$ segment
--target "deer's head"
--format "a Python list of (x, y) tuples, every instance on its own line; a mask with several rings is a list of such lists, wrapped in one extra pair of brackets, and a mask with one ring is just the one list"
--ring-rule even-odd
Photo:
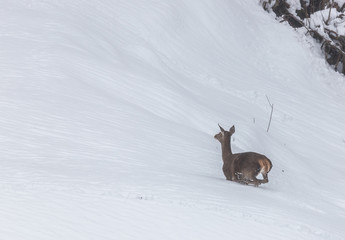
[(233, 134), (235, 132), (235, 128), (233, 125), (229, 130), (229, 131), (224, 130), (218, 123), (219, 129), (220, 127), (220, 132), (213, 137), (218, 140), (218, 141), (222, 143), (225, 139), (229, 139)]

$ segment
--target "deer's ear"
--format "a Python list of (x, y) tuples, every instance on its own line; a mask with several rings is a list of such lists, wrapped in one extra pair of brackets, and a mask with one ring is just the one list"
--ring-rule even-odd
[(224, 133), (226, 131), (218, 124), (219, 127), (222, 133)]
[(230, 129), (229, 131), (231, 135), (232, 134), (235, 132), (235, 126), (233, 125)]

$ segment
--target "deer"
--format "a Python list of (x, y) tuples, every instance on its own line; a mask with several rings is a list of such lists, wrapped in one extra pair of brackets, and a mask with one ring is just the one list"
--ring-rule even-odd
[[(213, 137), (221, 143), (223, 165), (222, 169), (225, 176), (227, 180), (234, 181), (243, 184), (247, 185), (252, 184), (256, 187), (262, 184), (269, 182), (267, 175), (272, 168), (272, 164), (270, 160), (265, 156), (261, 154), (254, 152), (249, 152), (237, 153), (233, 154), (231, 148), (231, 137), (235, 132), (235, 125), (232, 126), (229, 131), (224, 130), (218, 123), (218, 125), (221, 131)], [(261, 172), (263, 177), (262, 181), (256, 178)]]

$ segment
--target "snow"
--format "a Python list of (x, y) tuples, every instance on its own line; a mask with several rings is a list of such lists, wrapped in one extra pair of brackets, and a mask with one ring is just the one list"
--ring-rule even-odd
[[(331, 8), (333, 9), (326, 9), (315, 13), (310, 16), (309, 24), (308, 24), (311, 29), (316, 29), (321, 35), (327, 37), (325, 38), (329, 39), (328, 35), (326, 33), (325, 28), (334, 32), (340, 35), (345, 35), (345, 21), (341, 18), (342, 13), (337, 11), (335, 8)], [(325, 20), (326, 22), (329, 16), (329, 24), (325, 24)]]
[[(325, 10), (319, 10), (313, 13), (308, 17), (303, 20), (306, 27), (310, 30), (315, 30), (322, 36), (326, 39), (331, 40), (327, 30), (325, 29), (333, 31), (339, 35), (345, 35), (345, 23), (343, 10), (341, 10), (342, 6), (345, 4), (345, 0), (335, 0), (334, 3), (338, 5), (340, 12), (334, 7), (329, 8), (327, 5)], [(286, 1), (289, 5), (288, 11), (294, 16), (302, 21), (298, 15), (296, 11), (301, 10), (301, 4), (299, 0), (290, 0)], [(271, 8), (275, 2), (270, 3)], [(305, 3), (309, 6), (309, 1)], [(307, 29), (305, 29), (305, 34), (307, 34)]]
[(345, 4), (345, 0), (335, 0), (334, 2), (336, 3), (341, 7)]
[[(297, 16), (296, 11), (297, 11), (302, 9), (301, 4), (301, 2), (296, 0), (287, 0), (286, 2), (288, 3), (289, 7), (289, 12), (293, 14), (291, 15)], [(308, 1), (303, 1), (306, 2)], [(309, 6), (309, 1), (308, 4)], [(274, 4), (273, 2), (272, 4)]]
[[(89, 239), (302, 239), (345, 239), (345, 210), (344, 171), (345, 140), (344, 129), (345, 85), (344, 76), (333, 71), (325, 62), (318, 46), (306, 35), (274, 20), (273, 14), (267, 14), (256, 1), (244, 0), (189, 1), (121, 0), (115, 1), (77, 0), (73, 1), (3, 0), (0, 12), (0, 132), (1, 146), (0, 190), (0, 239), (22, 240)], [(212, 137), (219, 132), (218, 122), (225, 128), (235, 125), (237, 129), (232, 142), (233, 152), (254, 151), (265, 154), (272, 160), (273, 168), (268, 177), (270, 182), (257, 188), (226, 181), (223, 175), (220, 144)], [(271, 110), (267, 97), (274, 106), (272, 123), (268, 134), (266, 130)]]

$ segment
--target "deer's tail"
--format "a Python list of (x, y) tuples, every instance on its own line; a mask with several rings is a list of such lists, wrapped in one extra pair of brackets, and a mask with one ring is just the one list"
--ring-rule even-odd
[(263, 158), (258, 160), (260, 167), (260, 173), (264, 173), (267, 174), (272, 168), (272, 162), (267, 158)]

